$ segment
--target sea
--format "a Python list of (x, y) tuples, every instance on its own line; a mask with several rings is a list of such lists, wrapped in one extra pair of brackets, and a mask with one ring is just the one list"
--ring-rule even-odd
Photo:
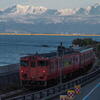
[(20, 59), (20, 57), (37, 53), (43, 53), (56, 51), (57, 47), (60, 43), (61, 41), (65, 47), (67, 47), (71, 45), (72, 45), (72, 41), (77, 38), (92, 38), (94, 40), (100, 41), (100, 37), (98, 36), (42, 36), (26, 35), (0, 35), (0, 66), (4, 66), (6, 65), (19, 63)]

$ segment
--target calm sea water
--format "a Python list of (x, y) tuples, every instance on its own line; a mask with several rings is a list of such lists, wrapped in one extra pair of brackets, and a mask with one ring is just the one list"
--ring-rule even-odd
[[(28, 54), (32, 54), (37, 52), (41, 53), (46, 52), (51, 52), (56, 50), (56, 46), (59, 45), (60, 42), (63, 42), (64, 45), (67, 46), (71, 45), (73, 39), (78, 38), (86, 38), (88, 37), (79, 36), (65, 36), (67, 37), (63, 36), (13, 36), (15, 35), (8, 36), (4, 35), (6, 36), (0, 36), (0, 66), (8, 64), (20, 63), (19, 62), (20, 57), (24, 56)], [(90, 38), (94, 38), (92, 39), (96, 40), (100, 41), (100, 37), (98, 36), (94, 37), (89, 37)], [(47, 45), (51, 46), (49, 48), (47, 47), (41, 47), (41, 45)]]

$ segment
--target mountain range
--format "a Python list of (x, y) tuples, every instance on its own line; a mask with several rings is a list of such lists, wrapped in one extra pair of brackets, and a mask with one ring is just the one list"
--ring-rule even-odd
[(42, 6), (38, 7), (26, 5), (15, 5), (6, 9), (2, 9), (0, 12), (1, 14), (6, 15), (17, 15), (15, 16), (22, 15), (29, 15), (27, 14), (34, 15), (47, 15), (45, 16), (50, 15), (64, 16), (73, 15), (100, 15), (100, 4), (96, 3), (98, 4), (92, 5), (94, 6), (89, 6), (85, 8), (81, 8), (67, 9), (68, 8), (64, 9), (57, 10), (55, 9), (49, 9), (45, 7), (40, 7)]
[(0, 32), (7, 32), (24, 33), (93, 33), (100, 34), (99, 28), (100, 26), (100, 4), (94, 4), (96, 5), (89, 6), (85, 8), (83, 8), (63, 9), (57, 10), (59, 9), (49, 9), (45, 7), (38, 7), (26, 5), (15, 5), (11, 7), (4, 9), (0, 9)]

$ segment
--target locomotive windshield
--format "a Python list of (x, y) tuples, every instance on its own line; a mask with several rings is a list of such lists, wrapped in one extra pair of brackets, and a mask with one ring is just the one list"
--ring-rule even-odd
[(36, 63), (35, 62), (31, 62), (31, 67), (36, 67)]
[(38, 62), (38, 65), (41, 66), (48, 66), (48, 61), (42, 60)]
[(25, 61), (21, 60), (20, 63), (21, 66), (27, 67), (29, 65), (28, 61)]

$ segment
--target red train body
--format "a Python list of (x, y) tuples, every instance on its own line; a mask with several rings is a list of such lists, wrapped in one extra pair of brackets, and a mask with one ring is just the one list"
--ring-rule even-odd
[(68, 48), (70, 49), (63, 47), (61, 44), (58, 48), (57, 52), (48, 53), (40, 54), (36, 54), (24, 57), (23, 56), (20, 60), (20, 79), (24, 85), (44, 86), (52, 84), (56, 84), (60, 82), (61, 80), (59, 79), (62, 79), (62, 82), (65, 82), (72, 78), (73, 78), (85, 72), (90, 69), (90, 68), (94, 62), (95, 61), (95, 57), (94, 53), (93, 48), (82, 48), (76, 49)]

